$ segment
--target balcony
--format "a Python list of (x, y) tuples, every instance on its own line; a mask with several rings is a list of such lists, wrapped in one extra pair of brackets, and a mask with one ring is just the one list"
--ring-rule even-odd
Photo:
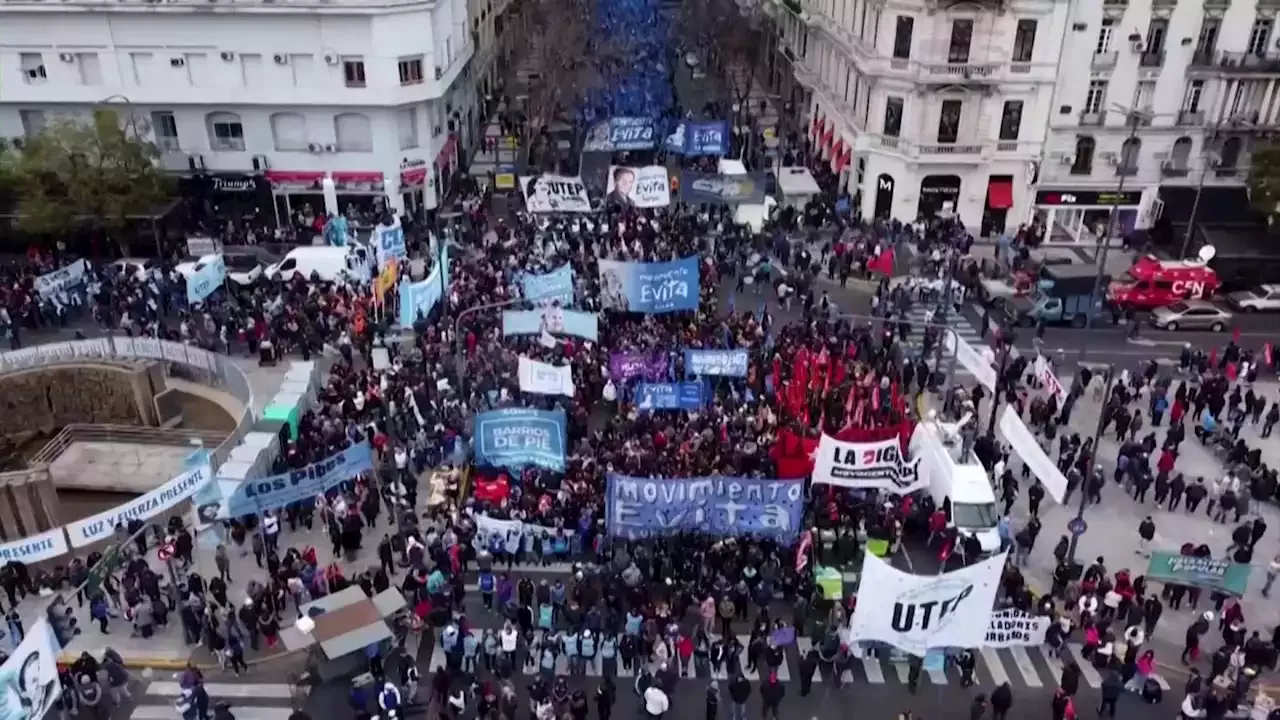
[(1099, 126), (1103, 125), (1105, 118), (1105, 112), (1100, 111), (1096, 112), (1091, 112), (1085, 111), (1080, 113), (1080, 124), (1083, 126)]
[(1137, 175), (1138, 171), (1138, 167), (1136, 163), (1128, 164), (1117, 165), (1115, 169), (1116, 176), (1121, 177), (1131, 177)]
[(981, 154), (982, 150), (982, 145), (933, 144), (928, 145), (921, 145), (917, 148), (919, 155), (968, 155)]
[(1192, 57), (1189, 67), (1189, 73), (1193, 75), (1210, 73), (1217, 74), (1280, 74), (1280, 53), (1272, 52), (1259, 53), (1247, 52), (1223, 52), (1197, 51)]
[(920, 63), (924, 82), (962, 83), (967, 82), (986, 82), (995, 80), (996, 72), (999, 66), (992, 64), (948, 63)]
[(1018, 151), (1019, 147), (1019, 143), (1015, 140), (1001, 140), (996, 143), (996, 152), (1001, 153), (1013, 153)]
[(1214, 169), (1214, 176), (1219, 179), (1229, 180), (1242, 179), (1245, 175), (1245, 169), (1238, 167), (1222, 167)]
[(1139, 65), (1143, 68), (1158, 68), (1162, 67), (1166, 54), (1164, 50), (1154, 50), (1141, 55)]
[(1107, 69), (1114, 68), (1117, 63), (1118, 55), (1118, 51), (1108, 51), (1097, 53), (1093, 55), (1091, 67), (1096, 70)]
[(1177, 2), (1179, 0), (1152, 0), (1152, 9), (1171, 9), (1176, 8)]
[(1230, 0), (1203, 0), (1203, 7), (1206, 12), (1219, 13), (1224, 13), (1230, 6)]
[(1104, 9), (1110, 8), (1113, 9), (1123, 9), (1128, 7), (1128, 0), (1103, 0), (1103, 5)]
[(1190, 172), (1189, 168), (1184, 165), (1180, 166), (1167, 162), (1161, 166), (1161, 173), (1164, 178), (1184, 178), (1188, 176)]
[(878, 138), (878, 146), (891, 149), (898, 149), (906, 146), (909, 144), (895, 136), (880, 135)]
[(1205, 119), (1205, 112), (1196, 110), (1185, 110), (1178, 113), (1176, 124), (1180, 126), (1199, 126), (1204, 125)]

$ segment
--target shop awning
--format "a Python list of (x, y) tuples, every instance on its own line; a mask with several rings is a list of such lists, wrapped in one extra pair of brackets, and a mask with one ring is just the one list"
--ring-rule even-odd
[(1013, 195), (1012, 180), (1002, 180), (993, 179), (989, 181), (988, 198), (988, 204), (991, 209), (1002, 210), (1011, 208), (1013, 204)]

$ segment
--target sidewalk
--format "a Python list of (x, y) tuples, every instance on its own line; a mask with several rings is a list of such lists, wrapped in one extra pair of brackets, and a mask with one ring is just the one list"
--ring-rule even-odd
[[(1150, 514), (1158, 529), (1151, 548), (1176, 552), (1183, 543), (1207, 544), (1218, 555), (1224, 553), (1236, 523), (1217, 524), (1205, 515), (1204, 503), (1194, 515), (1186, 512), (1185, 507), (1173, 512), (1154, 506), (1154, 489), (1148, 492), (1146, 504), (1138, 503), (1110, 480), (1119, 448), (1113, 427), (1100, 444), (1099, 462), (1109, 477), (1101, 504), (1088, 506), (1083, 515), (1088, 528), (1078, 541), (1076, 559), (1086, 566), (1101, 556), (1111, 573), (1127, 567), (1135, 577), (1146, 573), (1147, 559), (1139, 554), (1137, 527), (1144, 517)], [(1246, 625), (1269, 639), (1269, 630), (1280, 623), (1280, 605), (1261, 597), (1264, 568), (1280, 551), (1280, 508), (1266, 502), (1255, 509), (1267, 523), (1268, 531), (1256, 546), (1249, 590), (1243, 599)], [(1055, 565), (1052, 551), (1060, 536), (1068, 535), (1067, 524), (1077, 512), (1078, 493), (1067, 508), (1046, 498), (1039, 511), (1042, 530), (1023, 573), (1036, 590), (1048, 590)], [(1196, 611), (1185, 604), (1180, 612), (1167, 606), (1148, 645), (1155, 650), (1158, 661), (1167, 669), (1185, 672), (1179, 661), (1186, 628), (1199, 613), (1213, 608), (1206, 591)], [(1174, 473), (1182, 473), (1190, 481), (1202, 476), (1209, 482), (1225, 472), (1220, 462), (1196, 440), (1188, 427), (1188, 437), (1182, 444)], [(1093, 436), (1101, 408), (1091, 389), (1077, 402), (1071, 418), (1070, 429), (1085, 438)], [(1029, 518), (1024, 493), (1030, 482), (1020, 480), (1021, 461), (1011, 462), (1023, 490), (1012, 512), (1015, 527), (1021, 527)], [(1271, 465), (1280, 454), (1273, 441), (1258, 443), (1255, 437), (1260, 428), (1241, 433), (1253, 446), (1263, 448), (1264, 461)], [(1203, 641), (1202, 652), (1206, 655), (1222, 643), (1215, 624)], [(1274, 399), (1278, 390), (1276, 383), (1259, 383), (1255, 386)], [(1169, 424), (1166, 416), (1164, 427), (1153, 429), (1147, 424), (1139, 435), (1154, 431), (1161, 442)], [(1070, 388), (1071, 378), (1063, 375), (1059, 381)], [(989, 400), (981, 413), (990, 411)], [(1050, 456), (1057, 461), (1056, 446)]]

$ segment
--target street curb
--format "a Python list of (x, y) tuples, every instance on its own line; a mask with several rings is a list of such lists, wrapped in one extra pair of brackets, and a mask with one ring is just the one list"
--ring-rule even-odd
[[(187, 669), (189, 665), (199, 670), (207, 672), (224, 670), (215, 662), (206, 662), (194, 663), (188, 660), (179, 660), (171, 658), (147, 657), (135, 657), (122, 657), (124, 667), (133, 670), (168, 670), (179, 671)], [(291, 657), (305, 649), (299, 649), (246, 660), (246, 665), (253, 667), (285, 658)], [(59, 655), (57, 663), (69, 666), (79, 659), (78, 655), (64, 653)]]

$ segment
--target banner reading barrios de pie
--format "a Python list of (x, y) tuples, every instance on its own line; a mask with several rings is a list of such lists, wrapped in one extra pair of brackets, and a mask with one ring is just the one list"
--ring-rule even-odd
[(670, 202), (670, 185), (666, 168), (659, 166), (633, 167), (613, 166), (609, 169), (606, 203), (614, 206), (647, 208), (668, 206)]
[(592, 211), (587, 190), (580, 177), (570, 177), (545, 174), (537, 177), (521, 177), (520, 182), (525, 200), (526, 208), (529, 212), (540, 213), (557, 212), (584, 213)]

